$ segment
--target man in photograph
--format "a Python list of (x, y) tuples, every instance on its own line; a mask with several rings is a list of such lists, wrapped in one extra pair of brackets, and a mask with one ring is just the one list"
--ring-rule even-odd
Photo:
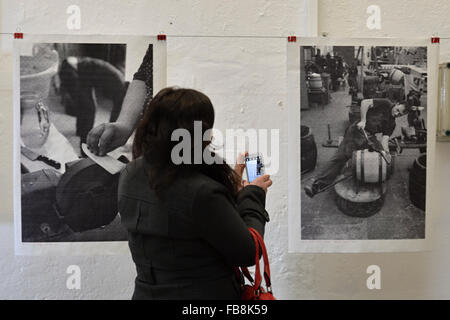
[[(350, 125), (347, 129), (335, 155), (331, 158), (325, 168), (304, 187), (305, 192), (310, 198), (331, 184), (341, 172), (346, 163), (352, 156), (353, 151), (371, 148), (379, 152), (385, 151), (383, 155), (387, 161), (390, 161), (389, 147), (388, 142), (396, 126), (395, 118), (406, 114), (410, 108), (406, 102), (402, 101), (394, 104), (388, 99), (372, 99), (366, 99), (361, 101), (361, 120)], [(380, 142), (375, 135), (380, 133), (383, 135)]]

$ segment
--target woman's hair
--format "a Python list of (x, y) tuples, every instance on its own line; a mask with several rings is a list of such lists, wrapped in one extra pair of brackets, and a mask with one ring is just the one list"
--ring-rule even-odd
[[(226, 186), (233, 195), (237, 194), (239, 182), (237, 175), (233, 169), (222, 160), (211, 164), (206, 164), (203, 159), (203, 151), (212, 141), (203, 141), (204, 132), (212, 128), (214, 123), (214, 109), (209, 98), (201, 92), (191, 89), (169, 87), (158, 92), (148, 105), (142, 119), (139, 123), (135, 134), (133, 146), (133, 158), (143, 157), (148, 164), (147, 171), (151, 188), (159, 194), (178, 177), (196, 172), (200, 172)], [(174, 164), (171, 158), (172, 150), (180, 142), (171, 140), (173, 131), (177, 129), (186, 129), (190, 134), (191, 146), (189, 163)], [(202, 148), (201, 163), (194, 164), (194, 121), (201, 121), (202, 133)], [(213, 154), (217, 160), (217, 155)]]

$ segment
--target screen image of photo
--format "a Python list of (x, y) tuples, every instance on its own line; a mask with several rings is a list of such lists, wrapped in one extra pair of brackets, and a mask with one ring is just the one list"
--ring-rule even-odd
[(301, 223), (301, 240), (370, 240), (425, 239), (426, 182), (427, 170), (427, 47), (383, 46), (319, 46), (300, 46), (300, 103), (301, 181), (300, 185)]
[(261, 158), (257, 156), (249, 158), (246, 162), (246, 168), (248, 177), (248, 181), (251, 182), (254, 180), (258, 177), (262, 175), (263, 171), (263, 165), (261, 162)]

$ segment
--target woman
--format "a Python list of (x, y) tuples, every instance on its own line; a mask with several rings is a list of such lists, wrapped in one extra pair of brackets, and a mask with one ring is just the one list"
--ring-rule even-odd
[[(194, 137), (194, 121), (201, 121), (203, 134), (214, 126), (214, 109), (208, 97), (198, 91), (187, 89), (166, 88), (159, 92), (149, 104), (135, 134), (133, 150), (135, 160), (128, 164), (121, 174), (119, 185), (119, 209), (123, 223), (129, 232), (129, 245), (137, 270), (133, 299), (240, 299), (240, 287), (234, 272), (234, 266), (249, 266), (255, 263), (255, 244), (247, 228), (254, 227), (262, 236), (268, 216), (265, 210), (265, 193), (272, 182), (267, 174), (250, 183), (241, 181), (244, 165), (237, 165), (236, 172), (226, 164), (173, 164), (171, 157), (172, 149), (179, 142), (171, 141), (172, 132), (180, 128), (187, 129)], [(203, 142), (203, 152), (208, 146), (209, 142)], [(189, 154), (194, 160), (194, 147)]]

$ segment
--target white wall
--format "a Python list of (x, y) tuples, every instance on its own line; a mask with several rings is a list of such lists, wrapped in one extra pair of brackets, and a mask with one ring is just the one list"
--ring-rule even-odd
[[(440, 194), (439, 212), (434, 212), (434, 232), (438, 243), (435, 252), (386, 254), (287, 254), (287, 158), (281, 159), (281, 167), (268, 196), (268, 209), (272, 218), (267, 229), (267, 241), (270, 253), (275, 293), (279, 299), (376, 298), (450, 298), (450, 276), (445, 275), (450, 263), (450, 236), (445, 232), (450, 226), (450, 218), (445, 216), (450, 200), (445, 199), (445, 182), (450, 180), (450, 171), (445, 161), (450, 158), (450, 144), (438, 144), (436, 169), (441, 170), (436, 181), (436, 189), (427, 191)], [(244, 35), (271, 36), (306, 35), (310, 26), (302, 0), (262, 0), (122, 1), (66, 1), (12, 1), (2, 1), (1, 32), (15, 32), (18, 24), (24, 33), (156, 34), (161, 32), (171, 35)], [(287, 154), (287, 112), (285, 104), (286, 39), (199, 38), (168, 38), (168, 84), (195, 87), (210, 96), (217, 109), (218, 128), (280, 128), (281, 154)], [(134, 268), (130, 256), (56, 257), (15, 257), (13, 250), (12, 163), (12, 116), (9, 78), (11, 74), (10, 57), (0, 60), (0, 143), (2, 150), (0, 157), (0, 180), (3, 186), (0, 199), (0, 298), (129, 299), (133, 288)], [(320, 0), (319, 5), (319, 33), (327, 31), (330, 37), (415, 36), (428, 37), (436, 31), (442, 36), (450, 35), (449, 25), (446, 21), (450, 3), (444, 0), (433, 1), (433, 8), (424, 7), (424, 1), (344, 1)], [(66, 30), (66, 7), (70, 4), (79, 4), (82, 11), (82, 30), (75, 32)], [(371, 4), (379, 4), (382, 11), (382, 28), (379, 32), (366, 29), (366, 7)], [(366, 267), (377, 263), (382, 269), (382, 290), (369, 291), (366, 287)], [(65, 269), (71, 264), (80, 265), (82, 273), (82, 289), (78, 291), (67, 290)], [(10, 36), (2, 36), (1, 48), (8, 52)]]
[[(282, 144), (286, 144), (285, 119), (285, 59), (286, 37), (291, 34), (305, 35), (309, 26), (302, 0), (279, 1), (253, 0), (212, 1), (208, 0), (184, 1), (94, 1), (63, 1), (29, 1), (2, 1), (2, 32), (15, 32), (18, 25), (23, 33), (142, 34), (154, 35), (161, 32), (171, 35), (226, 35), (284, 36), (284, 39), (216, 38), (178, 38), (168, 37), (168, 84), (192, 87), (202, 90), (213, 100), (217, 114), (217, 128), (281, 128)], [(0, 120), (2, 133), (0, 143), (7, 146), (0, 155), (1, 181), (8, 186), (6, 194), (2, 192), (0, 206), (0, 298), (84, 298), (127, 299), (131, 296), (135, 274), (134, 266), (129, 256), (59, 257), (15, 257), (13, 250), (13, 213), (11, 187), (12, 114), (11, 103), (6, 102), (0, 112)], [(280, 298), (300, 298), (303, 291), (296, 288), (289, 288), (289, 282), (302, 278), (300, 269), (309, 269), (310, 263), (295, 269), (293, 273), (286, 271), (288, 264), (286, 253), (287, 242), (286, 173), (287, 164), (283, 164), (283, 168), (274, 179), (275, 185), (268, 198), (272, 221), (267, 232), (270, 245), (274, 275), (275, 289)], [(82, 290), (74, 292), (66, 289), (66, 267), (71, 264), (80, 265), (82, 274)], [(78, 4), (81, 9), (82, 23), (80, 31), (71, 32), (66, 29), (66, 9), (69, 4)], [(10, 61), (2, 61), (9, 74), (2, 74), (2, 86), (10, 86)], [(2, 36), (1, 48), (7, 52), (11, 47), (11, 36)], [(10, 96), (10, 92), (2, 91), (1, 96)], [(305, 279), (313, 279), (307, 270)], [(293, 263), (299, 260), (293, 257)]]
[[(354, 294), (348, 293), (349, 297), (366, 298), (419, 298), (450, 299), (450, 276), (448, 272), (450, 264), (450, 238), (448, 230), (450, 226), (450, 200), (448, 196), (449, 190), (447, 183), (450, 179), (449, 161), (450, 157), (450, 144), (442, 143), (437, 143), (434, 188), (426, 192), (436, 194), (437, 203), (433, 203), (433, 225), (434, 247), (433, 252), (400, 254), (392, 254), (340, 255), (338, 260), (333, 256), (321, 255), (316, 257), (320, 275), (324, 277), (320, 280), (328, 294), (320, 293), (320, 296), (331, 297), (339, 297), (343, 291), (351, 290)], [(331, 37), (429, 37), (435, 33), (441, 37), (450, 37), (450, 25), (447, 13), (450, 8), (450, 2), (445, 0), (430, 1), (410, 0), (391, 1), (387, 0), (369, 1), (343, 1), (319, 0), (319, 34), (325, 32)], [(348, 282), (357, 281), (362, 265), (377, 264), (382, 268), (383, 276), (382, 285), (383, 289), (377, 292), (369, 292), (361, 285), (359, 290), (355, 290), (355, 286), (349, 286)], [(366, 12), (368, 5), (378, 5), (381, 10), (381, 30), (369, 30), (366, 25), (366, 21), (369, 16)], [(441, 39), (441, 62), (450, 61), (450, 40)], [(326, 283), (330, 282), (334, 284), (328, 287)], [(330, 266), (325, 268), (319, 266)]]

